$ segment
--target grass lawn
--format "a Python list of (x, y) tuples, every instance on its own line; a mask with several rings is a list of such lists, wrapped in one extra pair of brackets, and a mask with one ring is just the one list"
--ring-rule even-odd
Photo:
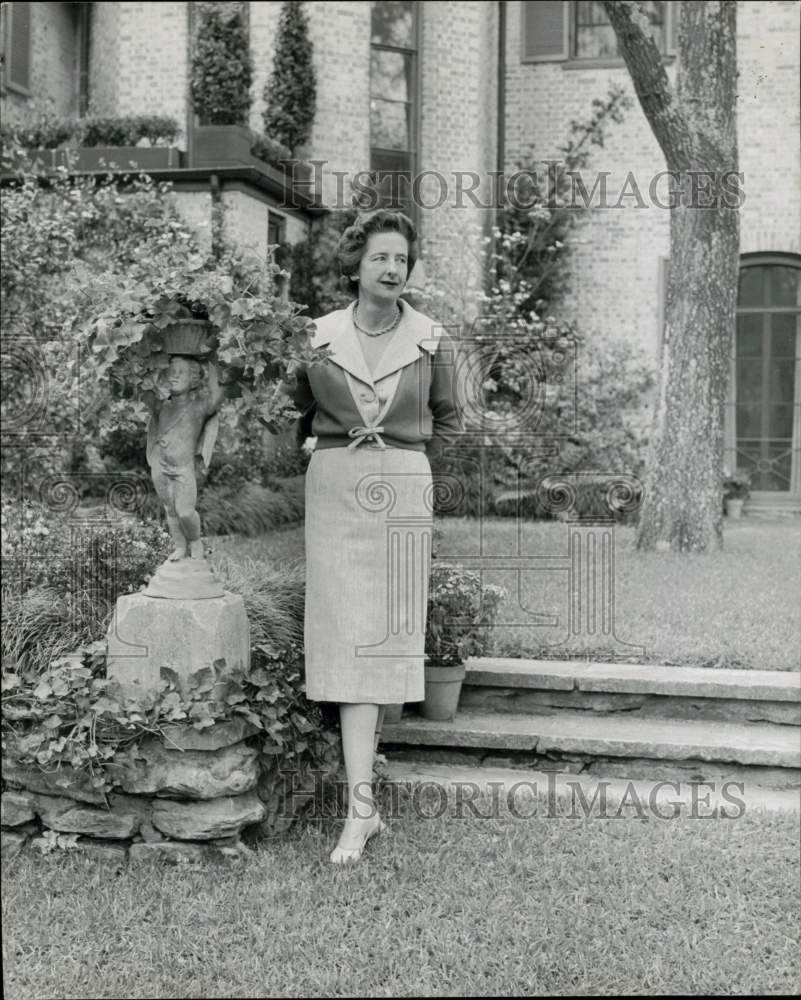
[[(359, 867), (335, 869), (326, 861), (340, 826), (328, 820), (304, 824), (279, 841), (262, 843), (244, 865), (118, 866), (60, 852), (41, 858), (29, 849), (2, 864), (4, 996), (8, 999), (311, 996), (447, 996), (796, 994), (801, 981), (799, 815), (750, 811), (734, 818), (683, 815), (665, 820), (653, 814), (570, 818), (528, 808), (520, 819), (503, 806), (489, 819), (457, 807), (452, 794), (444, 809), (421, 809), (415, 797), (402, 796), (388, 835), (373, 841)], [(794, 669), (798, 651), (799, 529), (794, 524), (744, 523), (727, 527), (726, 552), (705, 558), (636, 553), (631, 529), (616, 530), (617, 634), (661, 661)], [(565, 615), (565, 581), (556, 573), (523, 573), (519, 585), (511, 570), (486, 576), (512, 590), (497, 643), (556, 656), (530, 612)], [(282, 563), (303, 560), (303, 529), (293, 527), (256, 539), (212, 539), (215, 552)], [(553, 554), (564, 552), (568, 528), (557, 522), (522, 525), (520, 553)], [(440, 557), (454, 560), (479, 551), (477, 522), (445, 519)], [(517, 541), (513, 522), (493, 519), (483, 525), (485, 553), (514, 554)], [(590, 654), (610, 655), (600, 644)]]
[[(581, 644), (564, 647), (569, 596), (566, 570), (508, 569), (482, 571), (486, 582), (504, 585), (511, 596), (503, 606), (495, 637), (495, 654), (555, 657), (586, 655), (595, 659), (627, 659), (677, 664), (783, 670), (797, 670), (801, 664), (801, 525), (792, 520), (772, 522), (745, 519), (726, 523), (724, 551), (707, 556), (636, 552), (633, 528), (615, 527), (614, 579), (616, 644), (599, 637), (582, 638)], [(524, 522), (519, 527), (512, 519), (490, 518), (483, 521), (449, 518), (438, 521), (443, 533), (439, 558), (456, 561), (465, 556), (567, 556), (568, 527), (560, 522)], [(303, 527), (294, 527), (257, 538), (220, 537), (212, 540), (213, 550), (273, 561), (303, 560)]]
[(331, 996), (599, 995), (638, 994), (795, 994), (800, 977), (798, 816), (747, 812), (738, 819), (689, 818), (549, 818), (544, 811), (520, 820), (503, 811), (496, 820), (454, 815), (453, 800), (443, 815), (430, 819), (406, 800), (388, 835), (372, 842), (359, 867), (335, 870), (325, 860), (337, 834), (329, 825), (313, 825), (263, 849), (239, 869), (206, 864), (179, 867), (117, 867), (64, 854), (39, 858), (24, 854), (3, 865), (3, 955), (5, 1000), (51, 997), (76, 998)]

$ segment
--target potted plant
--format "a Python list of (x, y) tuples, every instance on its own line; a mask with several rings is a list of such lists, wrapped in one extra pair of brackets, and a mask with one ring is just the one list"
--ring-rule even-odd
[(4, 126), (0, 133), (4, 148), (13, 151), (20, 149), (31, 162), (41, 164), (45, 170), (51, 171), (63, 166), (74, 172), (87, 172), (108, 169), (130, 170), (134, 168), (145, 171), (176, 168), (182, 164), (181, 151), (174, 145), (179, 129), (176, 119), (160, 115), (93, 116), (77, 119), (41, 115), (25, 124)]
[(247, 123), (250, 109), (253, 68), (247, 28), (239, 10), (227, 16), (219, 10), (212, 8), (204, 11), (198, 28), (192, 60), (190, 94), (197, 121), (193, 136), (193, 165), (219, 165), (227, 163), (251, 165), (253, 136)]
[(751, 479), (750, 473), (746, 469), (739, 468), (732, 474), (724, 469), (723, 489), (724, 509), (727, 516), (733, 519), (739, 519), (742, 515), (743, 505), (750, 493)]
[(120, 169), (129, 169), (132, 164), (142, 170), (169, 169), (181, 166), (181, 152), (174, 145), (179, 129), (177, 120), (159, 115), (136, 115), (132, 116), (110, 117), (91, 116), (78, 121), (79, 147), (76, 151), (76, 159), (73, 170), (97, 170), (112, 165)]
[(426, 639), (425, 696), (420, 712), (426, 718), (448, 722), (454, 718), (465, 676), (465, 661), (469, 656), (482, 655), (489, 646), (490, 631), (505, 593), (500, 587), (483, 584), (480, 576), (461, 567), (435, 561), (430, 574)]

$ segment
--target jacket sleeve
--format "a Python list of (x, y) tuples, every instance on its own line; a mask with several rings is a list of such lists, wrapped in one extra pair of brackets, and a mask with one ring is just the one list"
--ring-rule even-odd
[(463, 428), (458, 383), (460, 371), (458, 349), (458, 344), (444, 333), (440, 339), (436, 353), (432, 360), (432, 375), (429, 394), (429, 405), (433, 418), (433, 435), (425, 448), (429, 459), (435, 459), (440, 456), (445, 447), (456, 442)]

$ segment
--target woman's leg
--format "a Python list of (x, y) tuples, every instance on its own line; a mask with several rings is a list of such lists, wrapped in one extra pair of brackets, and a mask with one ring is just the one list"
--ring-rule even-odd
[(374, 753), (379, 706), (372, 704), (340, 704), (340, 716), (343, 752), (348, 788), (348, 801), (347, 818), (336, 851), (360, 851), (365, 842), (365, 835), (371, 834), (380, 824), (372, 793)]

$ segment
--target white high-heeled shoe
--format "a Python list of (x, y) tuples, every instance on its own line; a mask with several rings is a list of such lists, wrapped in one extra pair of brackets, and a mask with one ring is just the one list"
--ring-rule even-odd
[(337, 865), (356, 863), (360, 860), (367, 844), (371, 838), (386, 831), (386, 825), (376, 813), (377, 822), (365, 832), (361, 841), (355, 848), (345, 848), (338, 844), (332, 851), (330, 855), (330, 862)]

